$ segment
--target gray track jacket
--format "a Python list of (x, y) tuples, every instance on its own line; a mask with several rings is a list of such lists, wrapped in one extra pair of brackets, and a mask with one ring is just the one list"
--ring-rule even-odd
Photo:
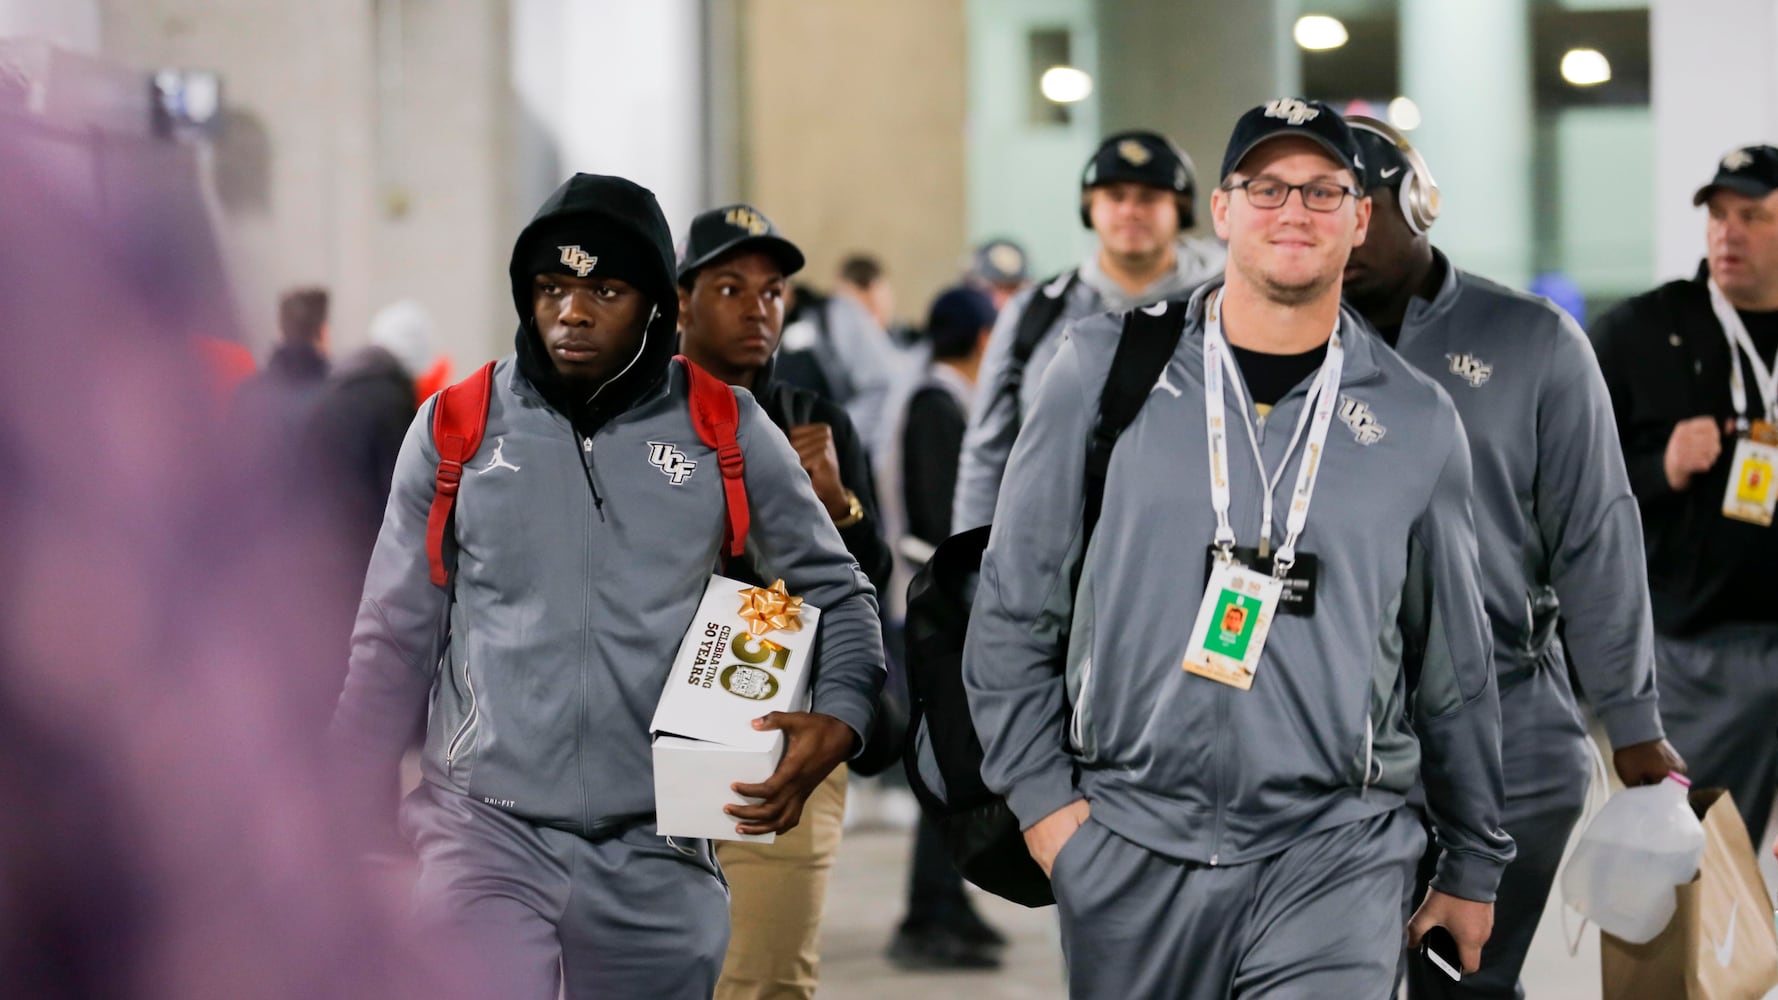
[[(689, 416), (686, 373), (676, 364), (656, 390), (600, 428), (591, 439), (592, 474), (604, 505), (596, 509), (568, 419), (545, 402), (509, 357), (497, 365), (486, 437), (464, 473), (455, 511), (458, 558), (449, 642), (441, 657), (437, 644), (447, 593), (427, 580), (426, 525), (438, 455), (431, 438), (432, 404), (422, 408), (403, 446), (354, 632), (349, 675), (333, 725), (342, 748), (390, 774), (422, 704), (430, 706), (422, 763), (425, 779), (536, 822), (592, 836), (655, 810), (649, 724), (673, 658), (718, 558), (726, 518), (718, 457), (699, 440)], [(811, 490), (792, 448), (747, 392), (736, 390), (752, 520), (748, 550), (766, 577), (784, 577), (790, 591), (822, 609), (812, 709), (840, 719), (864, 736), (884, 672), (873, 592)], [(654, 443), (667, 444), (697, 465), (680, 485), (649, 460)]]
[(1079, 266), (1080, 279), (1069, 289), (1061, 314), (1037, 344), (1020, 378), (1016, 399), (1009, 378), (1012, 349), (1021, 317), (1034, 296), (1063, 294), (1062, 281), (1024, 290), (1001, 309), (978, 375), (979, 390), (975, 398), (961, 458), (952, 519), (953, 533), (990, 523), (1009, 456), (1020, 428), (1019, 414), (1030, 412), (1044, 373), (1063, 340), (1063, 332), (1069, 321), (1108, 312), (1120, 312), (1169, 298), (1183, 297), (1221, 273), (1227, 252), (1219, 242), (1206, 238), (1192, 238), (1179, 243), (1175, 270), (1132, 298), (1101, 271), (1094, 253)]
[(1495, 662), (1503, 688), (1529, 676), (1554, 637), (1558, 613), (1566, 622), (1563, 645), (1612, 744), (1617, 748), (1662, 737), (1655, 687), (1652, 625), (1640, 520), (1619, 445), (1610, 398), (1589, 342), (1574, 320), (1547, 302), (1459, 270), (1445, 261), (1445, 281), (1434, 300), (1411, 299), (1396, 350), (1447, 389), (1464, 421), (1475, 471), (1475, 511), (1486, 606), (1493, 629)]
[[(1028, 826), (1078, 797), (1090, 799), (1096, 821), (1162, 855), (1209, 865), (1243, 863), (1275, 854), (1306, 835), (1398, 808), (1418, 774), (1425, 782), (1442, 853), (1434, 886), (1455, 896), (1488, 902), (1514, 850), (1498, 823), (1503, 800), (1497, 691), (1479, 588), (1468, 446), (1447, 394), (1394, 354), (1347, 311), (1341, 399), (1300, 550), (1321, 558), (1318, 605), (1313, 617), (1276, 616), (1253, 689), (1245, 693), (1185, 672), (1181, 665), (1203, 590), (1206, 552), (1214, 533), (1204, 433), (1202, 359), (1204, 289), (1189, 303), (1186, 335), (1137, 419), (1119, 440), (1111, 460), (1101, 520), (1086, 552), (1078, 597), (1069, 588), (1071, 570), (1080, 559), (1083, 456), (1122, 320), (1110, 315), (1077, 322), (1049, 371), (1011, 457), (972, 615), (963, 665), (972, 712), (985, 744), (984, 776)], [(1243, 546), (1258, 540), (1260, 485), (1230, 392), (1232, 521)], [(1267, 467), (1277, 466), (1308, 394), (1305, 379), (1259, 424)], [(1296, 471), (1293, 463), (1278, 485), (1278, 543)]]

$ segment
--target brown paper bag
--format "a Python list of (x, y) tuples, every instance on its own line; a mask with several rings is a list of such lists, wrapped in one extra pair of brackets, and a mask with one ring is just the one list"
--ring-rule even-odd
[(1637, 946), (1601, 933), (1603, 1000), (1761, 1000), (1778, 982), (1778, 933), (1774, 926), (1773, 909), (1748, 834), (1729, 793), (1722, 789), (1693, 789), (1688, 800), (1704, 826), (1705, 844), (1697, 878), (1678, 888), (1677, 911), (1668, 926), (1650, 942)]

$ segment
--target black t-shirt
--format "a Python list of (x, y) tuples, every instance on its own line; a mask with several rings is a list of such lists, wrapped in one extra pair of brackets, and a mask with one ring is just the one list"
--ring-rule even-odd
[(1263, 416), (1269, 413), (1272, 407), (1300, 383), (1314, 375), (1326, 358), (1327, 346), (1325, 342), (1312, 350), (1299, 354), (1284, 355), (1255, 352), (1231, 344), (1232, 353), (1257, 410)]
[(1763, 362), (1770, 366), (1778, 353), (1778, 311), (1764, 311), (1760, 312), (1737, 310), (1751, 339)]

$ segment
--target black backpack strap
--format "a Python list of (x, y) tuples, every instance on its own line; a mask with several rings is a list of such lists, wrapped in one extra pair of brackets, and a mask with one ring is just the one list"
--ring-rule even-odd
[(1022, 419), (1020, 393), (1024, 373), (1037, 346), (1051, 327), (1064, 312), (1068, 295), (1078, 282), (1078, 270), (1069, 270), (1047, 280), (1038, 286), (1020, 316), (1009, 356), (1010, 362), (1002, 382), (1003, 390), (1011, 395), (1015, 413)]
[(1120, 434), (1133, 422), (1174, 354), (1184, 330), (1187, 307), (1185, 302), (1165, 302), (1125, 313), (1123, 327), (1101, 397), (1099, 414), (1087, 448), (1084, 485), (1083, 544), (1090, 540), (1100, 514), (1111, 453)]

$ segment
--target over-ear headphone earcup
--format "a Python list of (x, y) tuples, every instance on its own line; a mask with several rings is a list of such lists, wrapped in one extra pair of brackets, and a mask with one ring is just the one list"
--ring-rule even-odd
[(1400, 212), (1412, 233), (1417, 236), (1426, 234), (1427, 228), (1423, 222), (1417, 204), (1417, 195), (1419, 180), (1418, 175), (1410, 171), (1408, 177), (1404, 179), (1397, 189)]

